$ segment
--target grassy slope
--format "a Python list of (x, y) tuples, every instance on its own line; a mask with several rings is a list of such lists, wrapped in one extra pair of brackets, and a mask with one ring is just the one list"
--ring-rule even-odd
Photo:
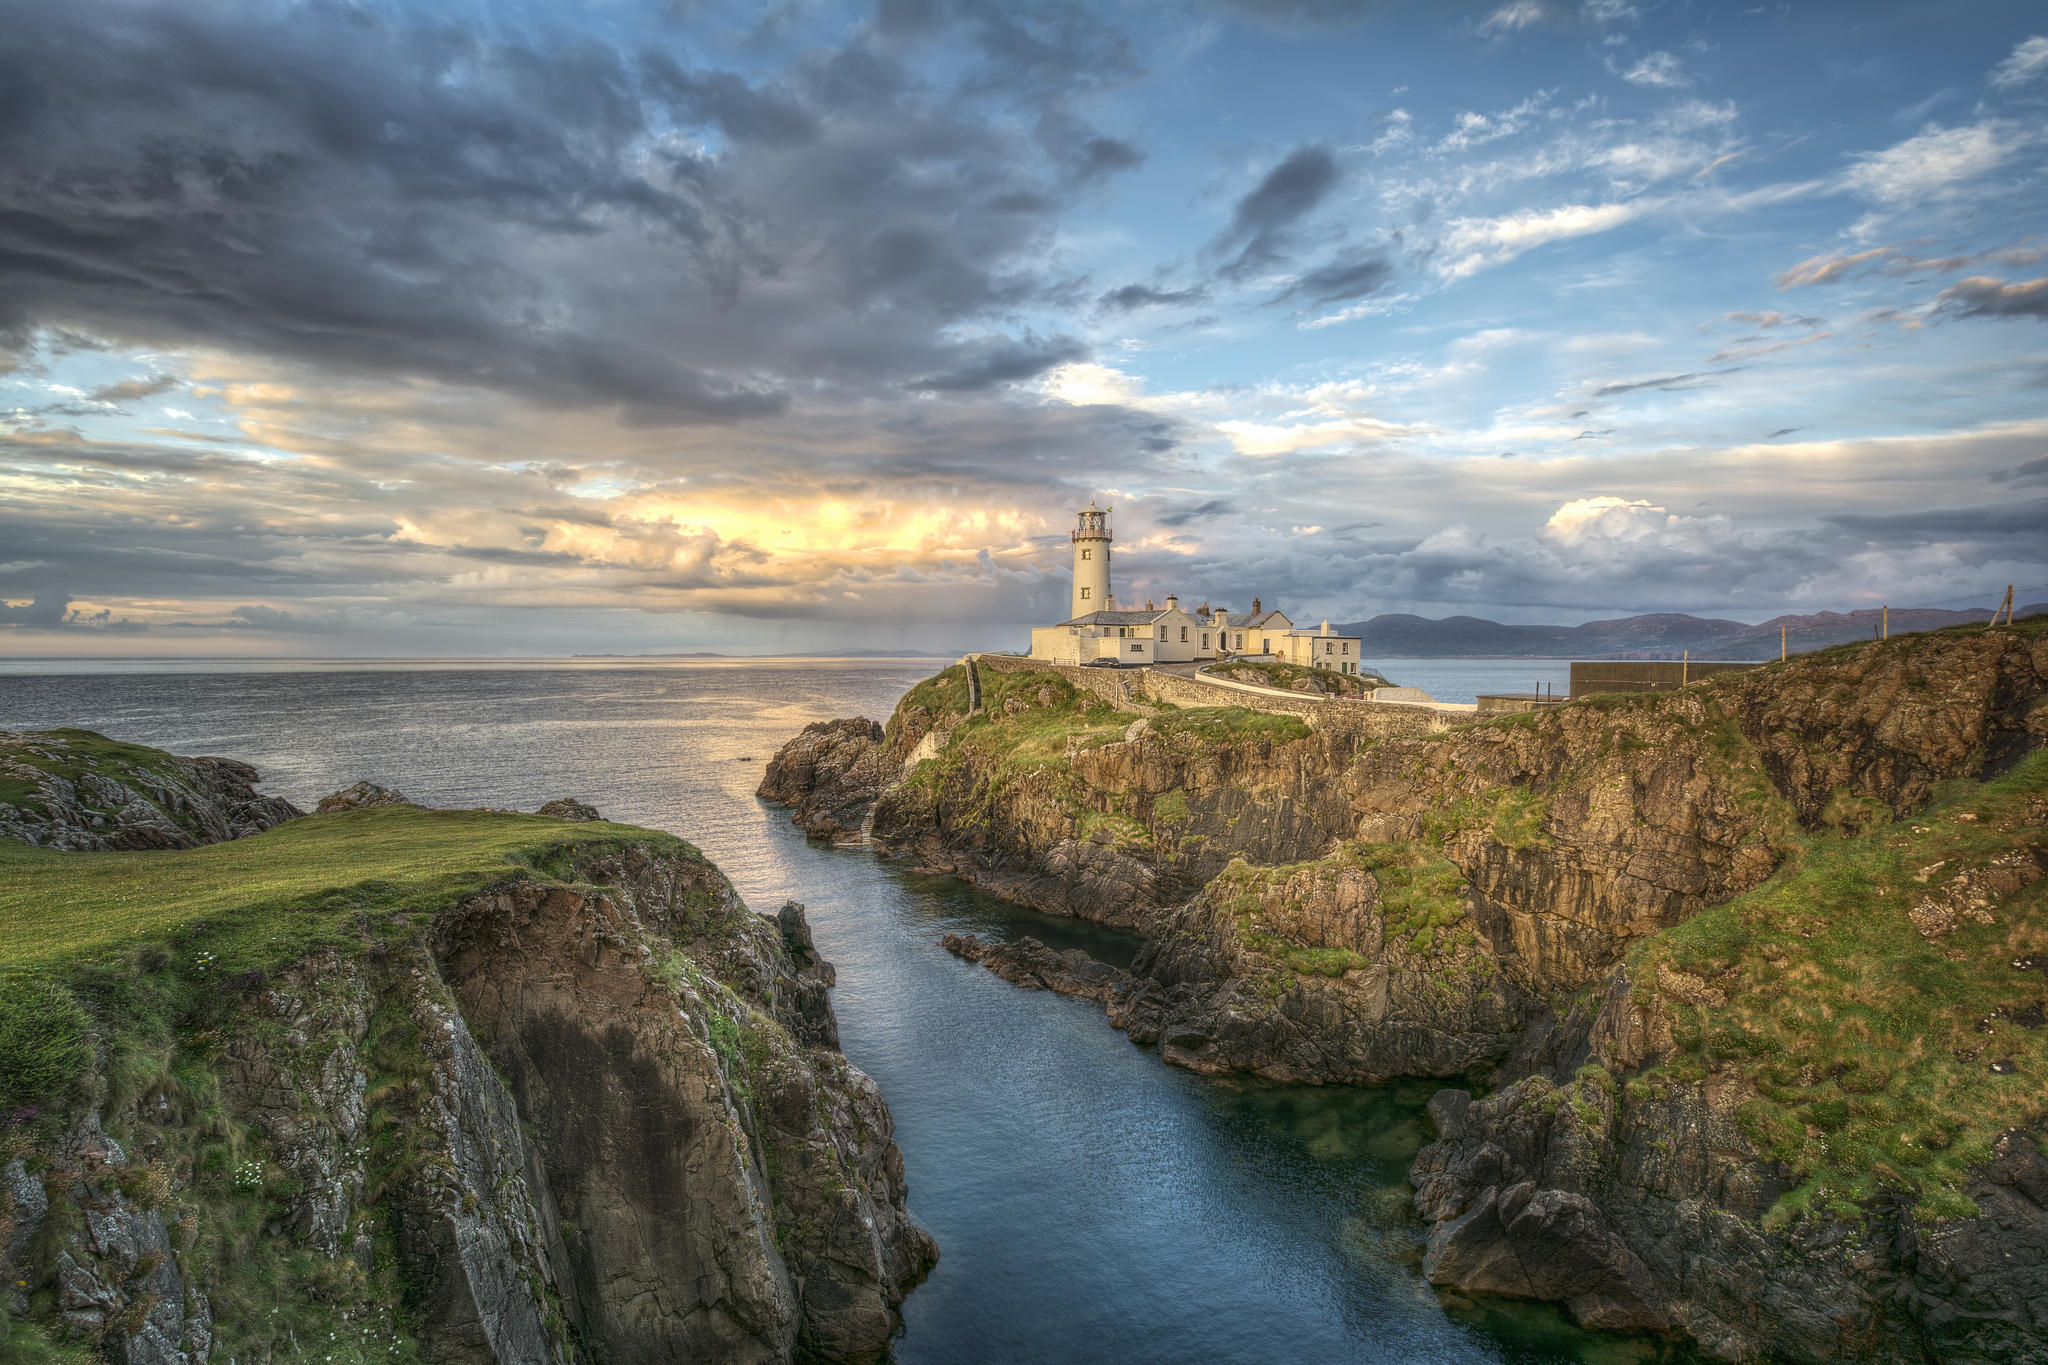
[[(430, 811), (407, 805), (301, 818), (257, 836), (189, 850), (85, 854), (51, 851), (0, 840), (0, 970), (51, 966), (208, 918), (241, 919), (244, 911), (381, 911), (442, 906), (522, 864), (530, 866), (559, 843), (592, 844), (622, 836), (668, 838), (608, 823), (578, 824), (537, 816), (481, 811)], [(328, 920), (317, 913), (290, 922), (274, 915), (264, 931), (288, 939)]]
[(2015, 851), (2048, 846), (2039, 818), (2048, 792), (2048, 752), (2042, 750), (1993, 783), (1952, 783), (1932, 807), (1902, 821), (1850, 838), (1816, 837), (1767, 884), (1642, 943), (1631, 956), (1638, 995), (1663, 994), (1680, 1053), (1630, 1082), (1645, 1089), (1733, 1070), (1759, 1092), (1739, 1113), (1748, 1135), (1803, 1183), (1778, 1206), (1781, 1217), (1816, 1204), (1847, 1212), (1851, 1201), (1890, 1189), (1920, 1196), (1932, 1216), (1969, 1212), (1959, 1188), (2001, 1131), (2048, 1120), (2048, 1030), (2038, 1023), (2045, 987), (2039, 972), (2015, 969), (2019, 960), (2048, 956), (2048, 878), (1979, 907), (1990, 923), (1970, 920), (1930, 941), (1917, 930), (1908, 912), (1926, 898), (1943, 896), (1957, 875)]
[[(567, 878), (571, 856), (629, 844), (658, 853), (696, 853), (673, 836), (607, 823), (579, 824), (520, 814), (393, 806), (298, 820), (246, 839), (184, 851), (63, 854), (0, 841), (0, 1162), (20, 1154), (35, 1162), (80, 1105), (97, 1052), (109, 1112), (123, 1112), (140, 1094), (154, 1096), (141, 1131), (118, 1135), (154, 1156), (122, 1182), (132, 1200), (162, 1208), (182, 1260), (209, 1288), (216, 1324), (216, 1356), (356, 1365), (417, 1360), (417, 1346), (394, 1311), (403, 1294), (392, 1228), (371, 1211), (403, 1162), (416, 1159), (386, 1115), (373, 1120), (370, 1204), (358, 1224), (375, 1243), (370, 1259), (327, 1259), (272, 1231), (296, 1192), (257, 1131), (234, 1117), (225, 1104), (216, 1062), (224, 1034), (251, 1026), (240, 1002), (253, 981), (323, 946), (374, 952), (466, 895), (517, 874)], [(422, 1080), (420, 1050), (404, 1011), (388, 1004), (376, 1014), (364, 1048), (373, 1100)], [(33, 1323), (0, 1321), (0, 1359), (50, 1362), (98, 1359), (88, 1347), (52, 1342)], [(189, 1182), (175, 1196), (161, 1173), (189, 1171)], [(367, 1317), (343, 1310), (350, 1303), (386, 1305)], [(62, 1201), (51, 1217), (75, 1216)]]

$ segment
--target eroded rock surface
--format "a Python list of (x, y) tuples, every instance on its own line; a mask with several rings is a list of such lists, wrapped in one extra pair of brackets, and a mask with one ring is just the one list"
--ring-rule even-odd
[(190, 848), (256, 833), (303, 814), (288, 801), (256, 792), (260, 774), (251, 766), (231, 759), (208, 757), (187, 758), (113, 741), (87, 730), (0, 731), (0, 836), (54, 849), (89, 851)]

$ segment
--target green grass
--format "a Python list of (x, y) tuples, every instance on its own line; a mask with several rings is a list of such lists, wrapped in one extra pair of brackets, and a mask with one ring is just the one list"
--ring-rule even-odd
[(565, 876), (575, 855), (628, 844), (696, 854), (672, 836), (602, 822), (579, 824), (530, 815), (392, 806), (295, 820), (256, 836), (190, 850), (102, 853), (57, 852), (0, 840), (0, 1106), (60, 1110), (73, 1101), (106, 1020), (148, 1027), (151, 1017), (186, 1012), (191, 1001), (171, 999), (163, 982), (185, 981), (184, 996), (230, 991), (234, 982), (277, 969), (322, 946), (355, 946), (395, 937), (422, 918), (523, 870), (543, 876)]
[(445, 906), (521, 867), (533, 868), (568, 846), (591, 847), (607, 843), (682, 840), (605, 822), (578, 824), (538, 816), (481, 811), (431, 811), (405, 805), (295, 819), (259, 835), (189, 850), (83, 854), (52, 851), (0, 840), (0, 971), (51, 967), (204, 920), (241, 920), (248, 911), (261, 911), (269, 934), (294, 941), (337, 916)]
[(1231, 706), (1189, 708), (1151, 718), (1149, 724), (1153, 732), (1167, 738), (1189, 736), (1203, 743), (1229, 743), (1261, 739), (1276, 743), (1283, 743), (1308, 737), (1312, 729), (1299, 717)]
[[(1802, 1182), (1773, 1213), (1781, 1219), (1816, 1206), (1842, 1212), (1887, 1187), (1918, 1197), (1929, 1217), (1967, 1213), (1962, 1185), (2005, 1128), (2040, 1123), (2047, 1112), (2048, 1029), (2026, 1027), (2016, 1017), (2048, 996), (2037, 973), (2014, 970), (2015, 958), (2048, 952), (2048, 879), (1988, 906), (1993, 924), (1966, 923), (1930, 942), (1915, 927), (1908, 912), (1955, 874), (2018, 848), (2043, 848), (2038, 802), (2048, 791), (2048, 752), (2037, 752), (1997, 782), (1949, 784), (1933, 808), (1853, 837), (1814, 837), (1769, 883), (1640, 944), (1630, 956), (1639, 994), (1657, 994), (1660, 967), (1697, 980), (1665, 995), (1678, 1050), (1668, 1061), (1631, 1079), (1630, 1086), (1654, 1087), (1730, 1070), (1750, 1080), (1758, 1093), (1738, 1113), (1749, 1138)], [(2013, 1074), (1994, 1074), (1991, 1061), (2013, 1061)]]

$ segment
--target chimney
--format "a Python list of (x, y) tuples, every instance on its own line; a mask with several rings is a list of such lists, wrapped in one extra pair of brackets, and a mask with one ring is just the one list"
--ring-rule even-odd
[(1251, 610), (1254, 616), (1258, 615), (1262, 612), (1261, 600), (1255, 596)]
[(1321, 624), (1321, 634), (1327, 636), (1332, 634), (1332, 627), (1330, 621), (1325, 617)]
[(1166, 605), (1169, 610), (1178, 610), (1178, 600), (1177, 595), (1170, 593), (1166, 599)]
[(1153, 599), (1149, 595), (1146, 600), (1145, 609), (1147, 612), (1156, 610)]

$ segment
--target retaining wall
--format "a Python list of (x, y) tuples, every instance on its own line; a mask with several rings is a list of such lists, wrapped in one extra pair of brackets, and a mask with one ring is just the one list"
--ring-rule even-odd
[(1154, 713), (1150, 700), (1182, 707), (1238, 706), (1262, 712), (1293, 715), (1320, 729), (1339, 729), (1379, 738), (1437, 733), (1471, 717), (1426, 706), (1298, 697), (1220, 680), (1189, 677), (1155, 668), (1115, 670), (1067, 665), (1017, 656), (975, 655), (980, 666), (1006, 672), (1050, 671), (1121, 709), (1140, 715)]

